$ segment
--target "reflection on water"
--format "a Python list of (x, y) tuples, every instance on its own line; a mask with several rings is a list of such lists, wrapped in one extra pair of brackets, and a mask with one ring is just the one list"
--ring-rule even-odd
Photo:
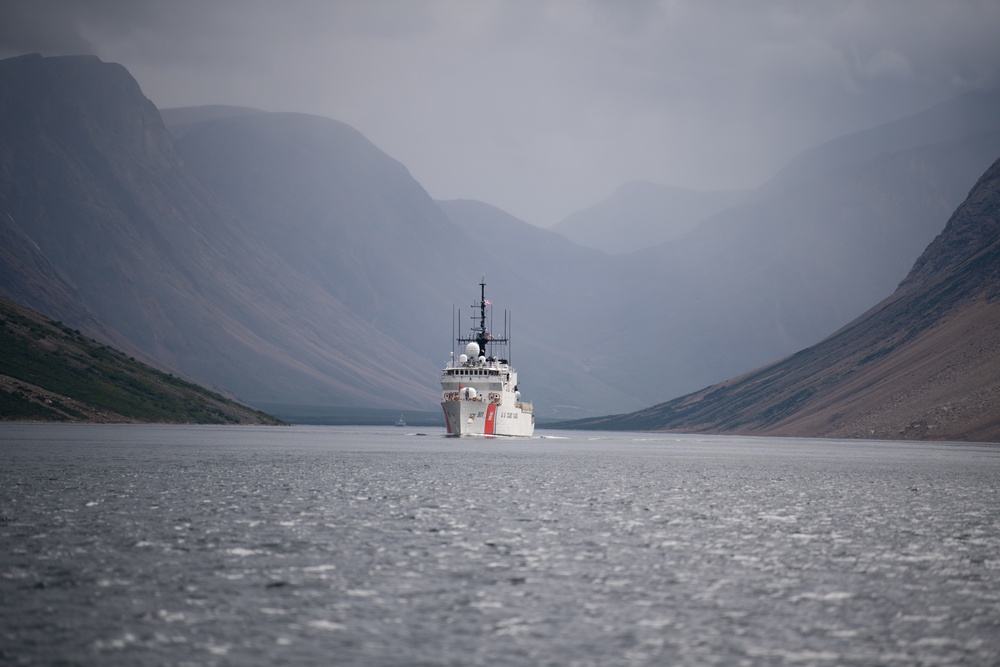
[(387, 428), (313, 428), (1, 425), (0, 435), (0, 664), (177, 664), (538, 665), (749, 664), (998, 664), (1000, 660), (1000, 447), (983, 445), (786, 440), (543, 431), (533, 440), (444, 439), (442, 431)]

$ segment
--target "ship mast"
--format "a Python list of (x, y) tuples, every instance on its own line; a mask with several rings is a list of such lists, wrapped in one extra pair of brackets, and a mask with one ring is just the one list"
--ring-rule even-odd
[[(485, 275), (480, 282), (481, 291), (480, 300), (477, 304), (473, 304), (474, 309), (477, 305), (479, 309), (478, 326), (474, 326), (471, 331), (473, 336), (458, 339), (460, 343), (476, 342), (480, 350), (480, 354), (489, 358), (492, 356), (487, 353), (487, 345), (489, 344), (491, 348), (495, 345), (505, 345), (509, 342), (506, 336), (506, 330), (504, 337), (495, 337), (490, 334), (486, 321), (487, 313), (487, 306), (493, 304), (485, 299)], [(476, 320), (475, 314), (472, 319)]]

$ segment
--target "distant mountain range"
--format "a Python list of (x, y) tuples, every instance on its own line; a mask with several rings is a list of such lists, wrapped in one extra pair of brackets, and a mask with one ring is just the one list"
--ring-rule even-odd
[[(439, 368), (447, 360), (455, 330), (466, 330), (479, 279), (486, 276), (496, 331), (510, 317), (513, 360), (540, 419), (629, 412), (695, 390), (810, 346), (889, 295), (1000, 150), (1000, 96), (963, 96), (926, 113), (803, 154), (804, 166), (726, 204), (687, 232), (639, 250), (608, 252), (583, 246), (551, 230), (535, 228), (481, 201), (434, 202), (402, 166), (345, 124), (319, 117), (231, 107), (156, 110), (124, 68), (89, 57), (43, 58), (33, 54), (0, 63), (0, 293), (178, 375), (216, 387), (280, 415), (281, 404), (315, 415), (309, 405), (391, 410), (437, 410)], [(647, 186), (626, 186), (613, 210), (628, 211), (630, 192), (640, 204)], [(641, 237), (642, 215), (617, 224)]]
[[(618, 382), (645, 389), (651, 404), (656, 396), (675, 397), (733, 376), (816, 343), (889, 295), (978, 179), (1000, 153), (1000, 94), (975, 93), (958, 97), (926, 113), (862, 133), (865, 142), (851, 137), (830, 144), (830, 156), (820, 147), (812, 151), (798, 178), (783, 173), (751, 195), (747, 202), (710, 217), (680, 239), (626, 255), (631, 275), (630, 289), (620, 292), (615, 309), (601, 319), (628, 332), (634, 353), (620, 356)], [(875, 145), (881, 130), (894, 140), (885, 151), (844, 150), (843, 145)], [(941, 132), (941, 117), (953, 117), (952, 131)], [(969, 114), (969, 108), (993, 110), (993, 114)]]
[(677, 187), (641, 181), (633, 181), (620, 186), (609, 198), (569, 216), (553, 226), (552, 230), (581, 245), (615, 254), (631, 252), (677, 239), (711, 216), (740, 204), (749, 198), (750, 192), (737, 191), (700, 192)]
[(938, 236), (925, 250), (894, 293), (862, 316), (819, 343), (752, 372), (677, 399), (632, 413), (572, 423), (573, 428), (662, 430), (792, 436), (1000, 441), (1000, 163), (998, 159), (984, 174)]

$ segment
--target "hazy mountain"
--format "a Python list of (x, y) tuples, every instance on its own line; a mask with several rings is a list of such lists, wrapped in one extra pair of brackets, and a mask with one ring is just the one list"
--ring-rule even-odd
[(278, 420), (203, 388), (146, 366), (112, 348), (100, 344), (65, 325), (7, 299), (0, 298), (0, 414), (0, 420), (59, 421), (111, 423), (127, 422), (249, 424), (277, 424)]
[(265, 113), (261, 110), (254, 108), (229, 105), (206, 105), (204, 106), (160, 109), (161, 118), (175, 137), (183, 133), (185, 126), (197, 124), (205, 121), (251, 114)]
[[(497, 306), (492, 329), (502, 330), (505, 306), (514, 312), (512, 357), (539, 416), (583, 416), (632, 409), (703, 387), (814, 343), (889, 294), (1000, 148), (999, 135), (974, 125), (971, 132), (920, 143), (920, 122), (910, 129), (911, 143), (897, 150), (838, 163), (788, 187), (756, 192), (755, 199), (710, 217), (681, 238), (642, 251), (613, 255), (578, 245), (549, 230), (538, 229), (478, 202), (434, 202), (402, 166), (343, 123), (313, 116), (221, 107), (166, 111), (173, 134), (124, 69), (89, 58), (26, 57), (0, 62), (0, 223), (1, 292), (31, 305), (103, 340), (113, 335), (170, 369), (223, 387), (252, 404), (338, 405), (400, 410), (436, 408), (438, 371), (452, 348), (453, 326), (465, 331), (482, 275)], [(461, 321), (451, 324), (452, 305), (463, 308)]]
[[(917, 146), (847, 164), (801, 181), (798, 186), (762, 196), (709, 218), (680, 239), (642, 251), (610, 257), (572, 255), (537, 237), (519, 223), (494, 214), (483, 222), (509, 242), (514, 262), (531, 247), (546, 247), (546, 255), (516, 266), (532, 285), (560, 284), (560, 292), (544, 299), (551, 312), (570, 304), (580, 305), (567, 338), (573, 362), (585, 367), (592, 381), (619, 389), (634, 401), (650, 402), (683, 394), (766, 363), (817, 342), (890, 294), (993, 158), (1000, 153), (1000, 133), (983, 134), (974, 126), (974, 134), (935, 144)], [(572, 320), (550, 317), (543, 307), (532, 313), (533, 320), (547, 323), (538, 335), (544, 336)], [(573, 296), (580, 293), (594, 295), (590, 300)]]
[[(175, 144), (185, 163), (218, 198), (235, 210), (250, 232), (288, 263), (336, 298), (364, 320), (396, 341), (394, 347), (429, 352), (429, 344), (447, 344), (444, 338), (433, 339), (441, 327), (428, 321), (427, 314), (445, 319), (456, 296), (453, 257), (471, 246), (473, 239), (463, 234), (443, 213), (402, 165), (380, 151), (358, 132), (338, 121), (309, 115), (285, 113), (255, 113), (185, 125)], [(466, 290), (473, 290), (480, 275), (468, 274)]]
[(747, 198), (748, 192), (736, 191), (702, 192), (641, 181), (633, 181), (620, 186), (610, 197), (592, 206), (572, 214), (552, 227), (552, 230), (581, 245), (615, 254), (628, 252), (657, 245), (680, 237), (710, 216), (740, 203)]
[[(517, 331), (512, 352), (522, 366), (525, 391), (539, 404), (539, 414), (584, 414), (600, 405), (639, 406), (624, 393), (587, 376), (573, 351), (556, 334), (571, 324), (564, 313), (558, 322), (559, 300), (582, 295), (585, 281), (595, 282), (594, 273), (586, 271), (580, 255), (595, 259), (599, 253), (582, 249), (553, 233), (540, 230), (484, 204), (452, 202), (447, 216), (399, 163), (380, 152), (355, 130), (334, 120), (299, 114), (258, 113), (184, 124), (175, 143), (186, 165), (223, 201), (236, 210), (249, 229), (270, 248), (402, 348), (416, 353), (439, 369), (452, 349), (451, 306), (469, 306), (478, 295), (479, 278), (487, 276), (489, 294), (497, 305), (493, 329), (503, 330), (503, 306), (513, 310), (524, 328)], [(436, 386), (438, 375), (436, 367), (424, 377), (428, 389)], [(466, 309), (458, 326), (466, 329), (472, 309)]]
[(631, 414), (595, 420), (577, 426), (754, 434), (878, 438), (912, 438), (1000, 441), (1000, 159), (989, 168), (949, 220), (944, 230), (926, 249), (894, 293), (864, 315), (820, 343), (758, 370), (678, 399)]
[(981, 135), (1000, 133), (1000, 91), (970, 91), (928, 109), (888, 123), (841, 137), (805, 151), (791, 161), (761, 188), (762, 193), (774, 193), (793, 187), (802, 182), (845, 167), (870, 161), (884, 154), (890, 154), (927, 145), (943, 144)]
[[(124, 68), (89, 57), (46, 58), (28, 56), (0, 61), (0, 225), (6, 238), (16, 241), (20, 272), (2, 285), (3, 293), (12, 297), (29, 292), (51, 296), (52, 304), (35, 302), (40, 311), (56, 315), (67, 308), (60, 300), (75, 292), (89, 311), (160, 363), (230, 390), (247, 401), (280, 399), (290, 401), (401, 407), (432, 405), (438, 392), (425, 379), (437, 369), (376, 329), (280, 256), (183, 166), (159, 114)], [(63, 284), (43, 275), (42, 256)]]
[[(610, 320), (625, 323), (644, 352), (622, 358), (619, 368), (635, 385), (662, 392), (650, 398), (677, 396), (761, 365), (819, 341), (891, 293), (977, 179), (1000, 152), (1000, 132), (984, 133), (972, 126), (970, 134), (934, 143), (917, 145), (860, 159), (802, 179), (793, 187), (760, 193), (753, 201), (711, 217), (681, 239), (627, 256), (640, 277), (617, 302)], [(981, 98), (993, 106), (1000, 98)], [(992, 108), (1000, 117), (1000, 104)], [(919, 136), (919, 123), (911, 129)]]
[[(34, 121), (16, 137), (7, 136), (8, 164), (19, 163), (18, 177), (6, 180), (4, 232), (20, 240), (8, 268), (34, 257), (54, 270), (43, 280), (39, 270), (23, 271), (3, 287), (6, 294), (40, 292), (30, 285), (65, 283), (66, 290), (37, 306), (49, 313), (77, 301), (163, 365), (226, 388), (250, 403), (434, 408), (438, 373), (452, 347), (452, 305), (472, 304), (484, 274), (497, 306), (509, 306), (525, 325), (514, 337), (514, 360), (524, 360), (524, 389), (541, 409), (572, 415), (591, 414), (605, 406), (632, 408), (642, 404), (587, 376), (586, 363), (569, 344), (578, 331), (557, 339), (553, 333), (567, 330), (569, 318), (548, 331), (534, 313), (556, 312), (574, 300), (545, 271), (543, 244), (518, 245), (500, 228), (466, 228), (451, 221), (401, 166), (343, 123), (300, 114), (271, 114), (243, 109), (169, 110), (166, 117), (182, 120), (175, 144), (131, 78), (114, 84), (130, 93), (116, 99), (129, 123), (108, 120), (87, 100), (74, 96), (37, 100), (22, 94), (23, 108), (9, 107), (5, 113)], [(12, 80), (25, 68), (37, 69), (33, 79), (52, 79), (51, 91), (101, 87), (104, 77), (128, 77), (123, 69), (94, 60), (28, 58), (6, 62)], [(156, 140), (140, 155), (125, 141), (110, 140), (91, 131), (102, 123), (141, 127)], [(42, 165), (33, 147), (48, 143), (58, 155)], [(54, 108), (45, 115), (30, 110), (46, 104)], [(75, 80), (68, 85), (58, 80), (71, 72)], [(565, 247), (573, 245), (545, 231)]]

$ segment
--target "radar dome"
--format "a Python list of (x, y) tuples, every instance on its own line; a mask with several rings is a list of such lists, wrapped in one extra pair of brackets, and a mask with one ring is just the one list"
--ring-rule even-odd
[(471, 387), (467, 387), (463, 389), (464, 397), (467, 399), (474, 399), (477, 397), (477, 393), (475, 389)]
[(479, 345), (474, 341), (468, 343), (466, 347), (466, 355), (470, 358), (478, 358), (480, 351)]
[(462, 353), (459, 357), (459, 361), (462, 365), (463, 364), (467, 363), (468, 359), (467, 355)]

